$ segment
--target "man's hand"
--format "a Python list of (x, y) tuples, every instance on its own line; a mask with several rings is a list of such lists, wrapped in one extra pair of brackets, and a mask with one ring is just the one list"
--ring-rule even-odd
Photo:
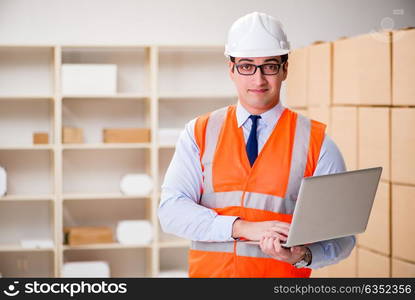
[(250, 222), (238, 219), (233, 223), (233, 227), (232, 238), (243, 238), (254, 241), (260, 241), (261, 237), (268, 231), (274, 232), (274, 233), (278, 234), (281, 239), (285, 238), (285, 240), (288, 235), (288, 231), (291, 224), (288, 223), (277, 221)]
[(288, 249), (281, 246), (281, 242), (285, 242), (287, 238), (282, 238), (280, 234), (276, 233), (271, 230), (269, 230), (261, 237), (260, 242), (260, 247), (263, 252), (273, 258), (282, 261), (293, 264), (301, 260), (304, 255), (306, 251), (306, 246), (298, 246), (292, 247)]

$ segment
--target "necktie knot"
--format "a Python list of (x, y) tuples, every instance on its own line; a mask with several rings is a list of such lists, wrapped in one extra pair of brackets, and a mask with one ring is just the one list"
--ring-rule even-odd
[(256, 124), (258, 119), (262, 118), (261, 117), (260, 115), (251, 115), (248, 117), (252, 120), (253, 124), (255, 123)]

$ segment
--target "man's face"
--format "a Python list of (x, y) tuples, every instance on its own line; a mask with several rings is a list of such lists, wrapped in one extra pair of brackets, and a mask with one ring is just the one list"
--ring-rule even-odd
[[(252, 113), (262, 113), (276, 105), (279, 101), (281, 83), (286, 79), (288, 63), (286, 61), (283, 67), (282, 65), (276, 75), (263, 75), (258, 67), (254, 75), (240, 75), (237, 69), (237, 65), (241, 65), (240, 70), (249, 68), (246, 64), (260, 65), (267, 64), (277, 64), (281, 63), (281, 56), (272, 56), (270, 57), (239, 57), (235, 58), (235, 63), (229, 61), (229, 70), (230, 76), (236, 87), (240, 102)], [(273, 69), (272, 65), (267, 69)]]

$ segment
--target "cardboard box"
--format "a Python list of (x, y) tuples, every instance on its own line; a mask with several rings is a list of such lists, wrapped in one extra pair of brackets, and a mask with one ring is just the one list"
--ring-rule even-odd
[(292, 51), (289, 55), (288, 75), (286, 80), (287, 84), (286, 97), (286, 105), (290, 107), (307, 107), (307, 82), (308, 48), (301, 48)]
[(358, 156), (359, 154), (358, 165), (359, 168), (365, 168), (381, 166), (383, 167), (381, 179), (386, 180), (390, 180), (390, 108), (384, 108), (374, 107), (366, 108), (362, 107), (358, 109), (359, 122), (358, 120), (359, 127), (358, 142), (359, 147)]
[(331, 111), (330, 107), (326, 106), (322, 106), (320, 107), (308, 107), (308, 117), (312, 119), (323, 123), (327, 125), (326, 131), (326, 135), (327, 134), (331, 135), (330, 118), (331, 120)]
[(332, 69), (332, 43), (317, 43), (309, 46), (308, 63), (309, 64), (308, 71), (308, 106), (329, 106), (331, 103)]
[(393, 92), (392, 101), (393, 105), (415, 105), (415, 86), (413, 78), (415, 78), (415, 29), (408, 30), (400, 30), (392, 33), (393, 39), (392, 48), (393, 46), (393, 60), (392, 64)]
[(414, 153), (415, 149), (415, 134), (414, 130), (415, 126), (415, 108), (392, 108), (392, 130), (391, 153), (391, 179), (393, 183), (415, 184), (415, 157)]
[(342, 154), (346, 164), (347, 170), (353, 170), (357, 169), (357, 141), (358, 143), (357, 134), (357, 107), (332, 107), (331, 112), (331, 136)]
[(329, 276), (328, 268), (323, 268), (325, 267), (318, 269), (313, 269), (310, 277), (313, 278), (328, 278)]
[(83, 133), (83, 129), (79, 128), (67, 127), (63, 127), (62, 132), (62, 143), (82, 143), (84, 142)]
[(72, 246), (92, 244), (109, 243), (113, 243), (114, 241), (113, 236), (112, 229), (107, 227), (64, 227), (65, 239), (65, 243)]
[(305, 108), (290, 108), (291, 110), (300, 114), (304, 116), (308, 116), (308, 110)]
[(386, 255), (390, 255), (390, 237), (391, 233), (390, 228), (390, 183), (386, 182), (380, 182), (378, 188), (370, 216), (367, 228), (365, 232), (357, 236), (359, 246), (364, 246), (364, 247)]
[(357, 269), (358, 277), (390, 277), (391, 272), (390, 271), (390, 257), (369, 251), (365, 249), (359, 248), (358, 251), (358, 260)]
[(391, 32), (377, 32), (338, 40), (333, 43), (333, 104), (368, 104), (391, 105)]
[(151, 131), (147, 128), (124, 128), (122, 129), (104, 129), (103, 132), (104, 139), (104, 143), (145, 143), (150, 142)]
[(328, 277), (340, 278), (351, 277), (356, 277), (357, 275), (357, 251), (355, 247), (351, 252), (350, 256), (336, 264), (327, 266), (326, 268), (328, 273)]
[(414, 278), (415, 276), (415, 263), (411, 263), (399, 260), (400, 259), (392, 259), (392, 277), (398, 277), (403, 278), (401, 277), (410, 278)]
[(113, 64), (62, 64), (62, 94), (67, 95), (115, 95), (117, 90), (116, 84), (117, 80), (117, 65)]
[(49, 140), (48, 133), (39, 132), (37, 133), (33, 133), (33, 144), (48, 144), (49, 142)]
[(414, 215), (415, 209), (415, 187), (392, 184), (392, 255), (394, 258), (398, 258), (412, 262), (415, 262), (415, 219)]

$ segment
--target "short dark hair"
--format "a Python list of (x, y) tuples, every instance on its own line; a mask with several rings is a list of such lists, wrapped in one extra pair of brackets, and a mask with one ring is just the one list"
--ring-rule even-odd
[[(288, 61), (288, 54), (285, 54), (280, 56), (281, 58), (281, 63), (283, 63), (287, 61)], [(230, 57), (230, 61), (234, 63), (235, 63), (235, 57), (231, 56)]]

